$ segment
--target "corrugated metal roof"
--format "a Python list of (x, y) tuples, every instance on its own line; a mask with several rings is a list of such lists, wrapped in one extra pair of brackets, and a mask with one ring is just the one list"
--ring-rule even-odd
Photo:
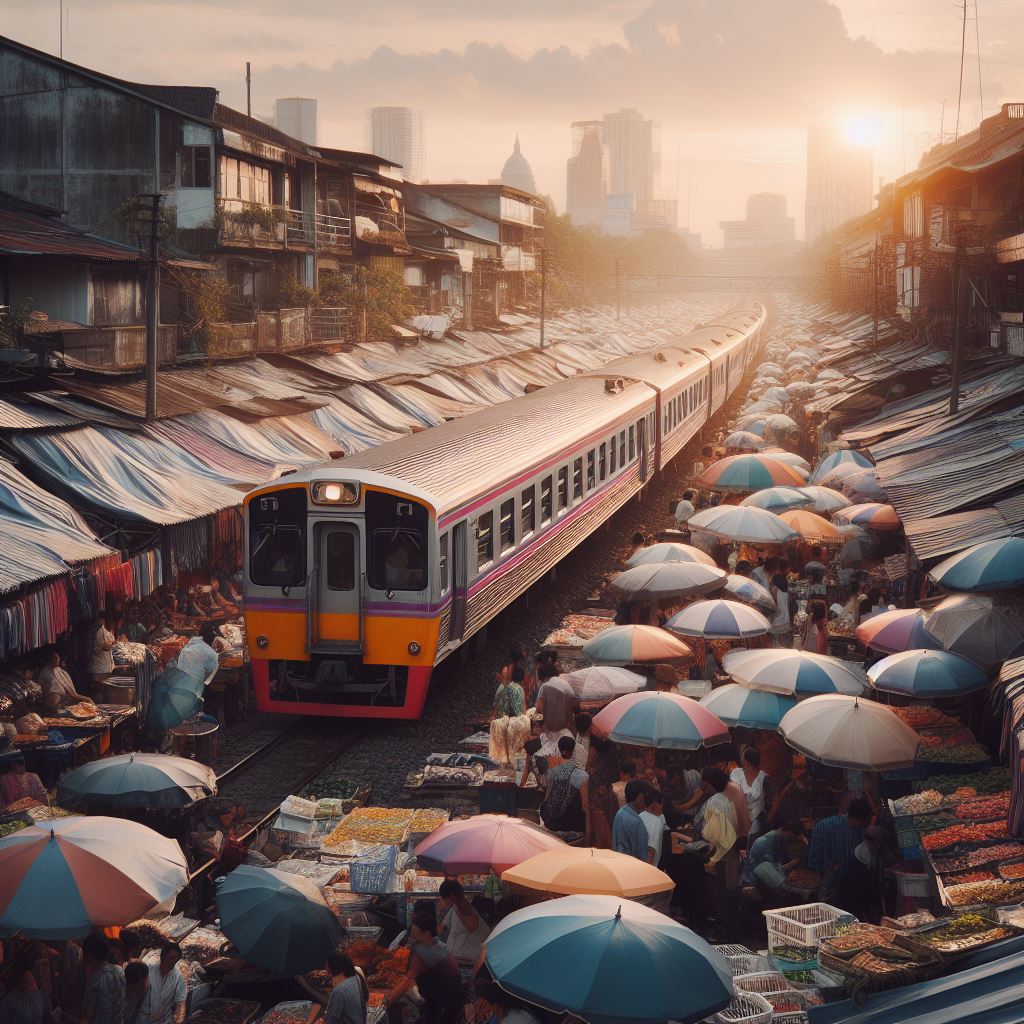
[(75, 415), (57, 410), (0, 398), (0, 429), (16, 431), (59, 428), (67, 426), (79, 425), (81, 422)]
[(922, 562), (947, 555), (979, 543), (1011, 535), (1012, 531), (1004, 519), (994, 507), (979, 509), (905, 522), (904, 527), (907, 539), (916, 555)]
[(10, 256), (62, 258), (104, 262), (138, 263), (142, 257), (137, 249), (79, 231), (53, 218), (0, 205), (0, 252)]

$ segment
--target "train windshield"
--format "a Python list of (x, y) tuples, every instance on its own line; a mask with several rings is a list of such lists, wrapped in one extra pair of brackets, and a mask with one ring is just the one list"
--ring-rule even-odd
[(306, 576), (306, 549), (305, 545), (307, 509), (306, 492), (301, 488), (293, 488), (254, 498), (249, 504), (249, 572), (252, 583), (258, 586), (287, 587), (303, 586)]
[(429, 516), (426, 508), (418, 502), (369, 490), (365, 502), (368, 543), (368, 583), (372, 589), (386, 591), (422, 591), (428, 586), (428, 530)]

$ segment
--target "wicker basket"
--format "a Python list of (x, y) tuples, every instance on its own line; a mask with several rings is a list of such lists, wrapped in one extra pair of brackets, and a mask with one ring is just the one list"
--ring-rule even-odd
[(770, 966), (768, 959), (757, 954), (746, 954), (726, 957), (731, 972), (734, 978), (768, 971)]
[(726, 1008), (714, 1015), (713, 1020), (718, 1024), (768, 1024), (772, 1019), (773, 1009), (772, 1004), (763, 997), (754, 993), (742, 993), (734, 996)]
[(820, 964), (822, 968), (846, 980), (851, 995), (855, 1000), (858, 993), (871, 993), (884, 991), (925, 980), (938, 973), (942, 965), (941, 958), (933, 952), (913, 950), (914, 955), (917, 959), (915, 963), (906, 965), (887, 973), (878, 973), (865, 970), (845, 960), (830, 954), (824, 948), (819, 955)]

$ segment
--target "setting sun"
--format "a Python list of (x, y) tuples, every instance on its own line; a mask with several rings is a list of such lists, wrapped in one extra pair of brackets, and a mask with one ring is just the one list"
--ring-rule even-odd
[(877, 117), (869, 116), (850, 117), (844, 121), (842, 127), (843, 136), (845, 140), (856, 145), (873, 146), (877, 145), (881, 136), (881, 122)]

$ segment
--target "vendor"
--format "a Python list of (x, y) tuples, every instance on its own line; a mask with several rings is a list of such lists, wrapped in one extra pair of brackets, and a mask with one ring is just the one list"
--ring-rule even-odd
[(324, 1019), (327, 1024), (365, 1024), (368, 993), (365, 982), (349, 956), (340, 950), (334, 950), (328, 957), (327, 965), (332, 977), (332, 988), (326, 1008), (321, 1018), (320, 1006), (314, 1005), (307, 1020), (310, 1024), (317, 1019)]
[(786, 874), (799, 864), (799, 859), (791, 858), (790, 851), (793, 843), (802, 835), (803, 827), (799, 821), (789, 821), (758, 837), (751, 845), (744, 860), (741, 875), (741, 885), (746, 886), (756, 886), (770, 894), (774, 894), (783, 888)]
[(114, 669), (112, 650), (115, 644), (115, 637), (111, 627), (111, 623), (107, 621), (100, 621), (94, 635), (93, 651), (88, 670), (94, 683), (99, 684), (109, 678)]
[(215, 611), (219, 609), (226, 615), (231, 618), (237, 617), (239, 613), (239, 609), (237, 604), (227, 598), (222, 592), (220, 581), (215, 577), (211, 582), (211, 594), (212, 604)]
[(808, 855), (808, 866), (822, 873), (822, 879), (819, 900), (830, 904), (836, 898), (850, 868), (854, 851), (864, 839), (865, 830), (870, 823), (871, 812), (868, 802), (860, 797), (849, 801), (847, 813), (824, 818), (815, 825), (811, 833)]
[(422, 913), (415, 913), (410, 927), (411, 947), (412, 952), (406, 976), (388, 993), (388, 1002), (397, 1001), (415, 984), (425, 1003), (422, 1009), (421, 1024), (458, 1024), (464, 999), (461, 972), (446, 946), (437, 936), (437, 926), (432, 917)]
[(574, 726), (574, 718), (577, 710), (574, 699), (564, 684), (558, 685), (549, 681), (558, 677), (557, 665), (544, 664), (539, 670), (538, 675), (540, 682), (536, 705), (537, 711), (543, 715), (548, 733), (552, 733), (567, 730), (571, 732)]
[(186, 982), (178, 967), (183, 955), (180, 946), (174, 942), (166, 942), (161, 949), (159, 961), (148, 965), (149, 973), (148, 984), (138, 1012), (137, 1024), (182, 1024), (186, 1016), (187, 990)]
[(212, 645), (218, 634), (216, 628), (208, 623), (202, 627), (200, 635), (189, 640), (182, 649), (177, 659), (177, 668), (196, 679), (206, 682), (210, 680), (219, 667), (219, 658)]
[(438, 889), (439, 898), (438, 905), (439, 927), (443, 934), (445, 945), (463, 973), (467, 975), (477, 961), (484, 943), (490, 932), (490, 928), (466, 897), (461, 884), (458, 880), (449, 878), (443, 881)]
[(884, 912), (885, 867), (894, 859), (889, 846), (889, 833), (881, 826), (871, 825), (865, 829), (863, 841), (854, 848), (848, 871), (837, 897), (838, 905), (856, 916), (859, 920), (877, 924)]
[(53, 651), (41, 669), (38, 676), (38, 681), (42, 689), (44, 705), (48, 710), (55, 710), (59, 707), (90, 700), (77, 691), (69, 674), (62, 666), (62, 660), (59, 652)]
[(575, 740), (570, 736), (564, 736), (559, 741), (558, 748), (562, 762), (547, 772), (547, 794), (540, 807), (540, 814), (546, 829), (557, 832), (582, 832), (590, 841), (590, 829), (587, 817), (589, 804), (588, 775), (574, 762)]
[(37, 774), (27, 772), (25, 758), (21, 751), (14, 751), (0, 756), (0, 798), (5, 806), (27, 797), (31, 798), (45, 804), (48, 800), (47, 790)]

